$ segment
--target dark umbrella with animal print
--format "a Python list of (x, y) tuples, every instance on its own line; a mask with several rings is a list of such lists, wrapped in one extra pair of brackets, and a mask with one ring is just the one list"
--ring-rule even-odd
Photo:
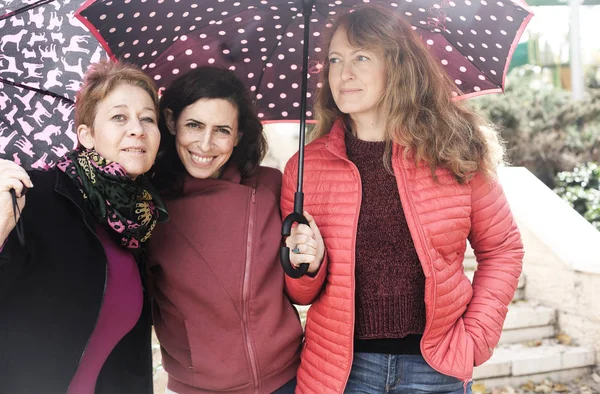
[(33, 168), (44, 169), (53, 166), (62, 155), (76, 146), (76, 137), (73, 127), (73, 104), (75, 95), (82, 83), (83, 75), (90, 63), (106, 56), (105, 52), (82, 24), (72, 16), (83, 1), (42, 0), (34, 2), (22, 0), (0, 0), (0, 158), (13, 160), (27, 169)]

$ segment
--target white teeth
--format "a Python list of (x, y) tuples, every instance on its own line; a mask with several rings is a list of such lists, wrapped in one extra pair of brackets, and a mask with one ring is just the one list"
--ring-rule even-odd
[(198, 156), (194, 154), (191, 154), (192, 161), (203, 164), (207, 164), (211, 162), (214, 158), (213, 157), (209, 157), (207, 158)]

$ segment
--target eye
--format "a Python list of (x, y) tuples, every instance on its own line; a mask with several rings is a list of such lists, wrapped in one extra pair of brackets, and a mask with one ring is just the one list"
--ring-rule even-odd
[(217, 131), (222, 134), (229, 135), (231, 134), (230, 130), (225, 128), (219, 128)]
[(330, 58), (329, 59), (329, 63), (332, 64), (339, 63), (341, 60), (338, 58), (332, 57)]
[(121, 114), (117, 114), (112, 117), (112, 119), (118, 122), (122, 122), (126, 120), (126, 119), (125, 115)]
[(146, 117), (142, 118), (142, 121), (149, 123), (154, 124), (156, 123), (154, 118), (150, 117)]
[(369, 60), (370, 59), (366, 56), (362, 55), (358, 55), (356, 58), (357, 61), (361, 61), (360, 62)]
[(185, 123), (185, 127), (190, 128), (199, 128), (200, 126), (200, 124), (196, 122), (188, 122), (186, 125)]

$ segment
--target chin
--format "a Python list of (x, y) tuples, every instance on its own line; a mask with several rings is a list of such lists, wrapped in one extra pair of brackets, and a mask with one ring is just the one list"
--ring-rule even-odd
[(189, 169), (186, 168), (188, 174), (194, 178), (199, 179), (208, 179), (212, 175), (212, 171), (204, 169), (199, 169), (195, 168)]
[(125, 168), (125, 170), (130, 178), (135, 179), (135, 178), (144, 174), (150, 169), (130, 168)]
[(338, 106), (338, 107), (342, 113), (350, 115), (352, 114), (360, 111), (360, 109), (358, 106), (352, 105), (341, 105), (343, 106)]

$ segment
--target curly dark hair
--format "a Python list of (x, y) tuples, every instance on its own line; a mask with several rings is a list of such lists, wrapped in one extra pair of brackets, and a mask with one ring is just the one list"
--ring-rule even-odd
[(242, 137), (234, 149), (229, 162), (235, 163), (243, 178), (251, 176), (259, 165), (267, 150), (267, 142), (263, 132), (263, 127), (257, 115), (256, 109), (249, 90), (240, 79), (236, 77), (234, 73), (226, 69), (212, 66), (203, 66), (192, 70), (180, 76), (164, 91), (160, 100), (159, 113), (159, 127), (161, 134), (161, 141), (157, 158), (151, 177), (153, 183), (160, 192), (168, 196), (181, 195), (186, 170), (179, 157), (175, 145), (175, 136), (171, 134), (167, 126), (165, 114), (167, 109), (172, 111), (175, 123), (186, 107), (202, 99), (224, 99), (231, 103), (238, 111), (238, 127)]

